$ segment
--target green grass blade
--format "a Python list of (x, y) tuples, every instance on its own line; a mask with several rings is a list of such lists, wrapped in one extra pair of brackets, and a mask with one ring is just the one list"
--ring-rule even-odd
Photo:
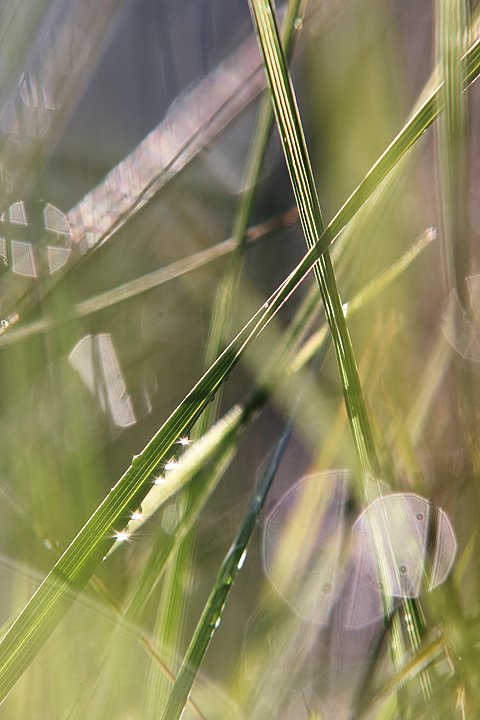
[(261, 473), (258, 484), (250, 499), (236, 536), (221, 566), (214, 586), (202, 614), (162, 716), (162, 720), (178, 720), (184, 709), (201, 662), (216, 628), (219, 626), (223, 609), (237, 573), (243, 564), (249, 542), (291, 434), (288, 428), (274, 450)]
[[(215, 360), (229, 336), (231, 327), (232, 309), (241, 271), (242, 255), (246, 245), (248, 226), (258, 188), (258, 182), (273, 124), (273, 109), (267, 97), (262, 102), (244, 174), (243, 185), (245, 189), (241, 195), (232, 230), (232, 235), (237, 250), (227, 271), (220, 284), (213, 307), (213, 313), (205, 358), (207, 366)], [(286, 13), (283, 25), (283, 43), (287, 58), (293, 48), (293, 41), (297, 19), (303, 15), (302, 5), (307, 0), (290, 0), (287, 5)]]
[[(233, 368), (245, 347), (252, 341), (256, 331), (249, 323), (187, 396), (145, 448), (142, 453), (134, 458), (131, 465), (65, 551), (34, 595), (18, 616), (0, 642), (0, 699), (4, 699), (11, 688), (71, 604), (71, 594), (66, 591), (82, 587), (115, 540), (115, 532), (123, 528), (131, 515), (141, 503), (151, 486), (151, 477), (161, 461), (167, 458), (177, 440), (190, 428), (228, 374)], [(272, 315), (274, 305), (270, 305), (264, 314)]]
[[(316, 312), (316, 293), (314, 287), (293, 318), (290, 329), (283, 341), (285, 348), (281, 358), (276, 356), (274, 365), (268, 369), (253, 396), (243, 406), (243, 416), (239, 407), (234, 407), (222, 418), (201, 438), (184, 453), (175, 469), (169, 471), (164, 485), (154, 487), (146, 497), (142, 505), (141, 517), (129, 521), (125, 531), (131, 538), (170, 497), (188, 482), (212, 456), (229, 436), (238, 430), (241, 424), (253, 420), (253, 415), (248, 413), (248, 408), (251, 403), (258, 409), (265, 404), (280, 382), (288, 375), (298, 372), (320, 351), (327, 336), (327, 329), (324, 325), (301, 346), (301, 330)], [(347, 303), (348, 317), (352, 317), (391, 285), (435, 239), (435, 232), (430, 228), (392, 265), (375, 278)], [(110, 554), (122, 546), (117, 543), (112, 547)]]
[[(169, 537), (165, 539), (159, 534), (153, 544), (146, 562), (139, 576), (135, 581), (133, 591), (124, 610), (116, 609), (119, 624), (108, 645), (103, 651), (101, 659), (92, 670), (90, 683), (82, 687), (68, 716), (68, 720), (84, 718), (86, 706), (96, 687), (105, 680), (104, 668), (110, 658), (110, 664), (118, 662), (120, 671), (123, 660), (121, 649), (122, 637), (120, 630), (125, 627), (131, 627), (132, 623), (139, 623), (142, 612), (160, 582), (175, 550), (191, 529), (211, 495), (223, 477), (235, 454), (240, 430), (236, 432), (231, 431), (223, 436), (217, 455), (210, 462), (207, 480), (196, 495), (195, 500), (178, 520)], [(159, 669), (163, 678), (171, 683), (175, 681), (175, 675), (158, 650), (152, 649), (153, 640), (150, 633), (139, 631), (140, 640), (152, 658), (154, 667)], [(200, 716), (197, 708), (195, 713)], [(113, 674), (117, 674), (114, 667)]]

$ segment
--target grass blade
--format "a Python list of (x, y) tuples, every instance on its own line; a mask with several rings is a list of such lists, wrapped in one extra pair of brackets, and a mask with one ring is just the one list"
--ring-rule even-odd
[(291, 434), (291, 429), (287, 429), (274, 450), (261, 473), (258, 484), (249, 501), (237, 534), (221, 566), (213, 588), (204, 609), (162, 716), (162, 720), (178, 720), (184, 709), (201, 662), (216, 628), (220, 623), (222, 611), (238, 571), (242, 567), (250, 539), (272, 483)]

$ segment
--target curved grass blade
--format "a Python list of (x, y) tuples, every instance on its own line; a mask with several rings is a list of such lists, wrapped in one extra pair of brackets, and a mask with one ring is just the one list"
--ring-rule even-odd
[[(78, 589), (84, 585), (115, 539), (115, 533), (122, 529), (131, 515), (138, 507), (151, 486), (149, 480), (161, 461), (166, 459), (178, 437), (184, 434), (193, 424), (235, 365), (244, 349), (251, 341), (260, 328), (257, 321), (262, 314), (272, 316), (282, 302), (271, 304), (267, 310), (258, 314), (241, 332), (188, 395), (148, 444), (141, 454), (133, 458), (132, 464), (104, 500), (57, 562), (42, 584), (13, 623), (0, 642), (0, 699), (4, 698), (27, 665), (71, 604), (71, 594), (67, 596), (67, 590)], [(285, 299), (294, 288), (287, 283)]]
[[(278, 386), (280, 382), (284, 383), (285, 377), (294, 374), (304, 368), (322, 348), (328, 336), (326, 325), (322, 327), (302, 345), (301, 329), (305, 327), (317, 312), (317, 291), (313, 287), (306, 299), (295, 314), (290, 331), (284, 339), (285, 349), (281, 356), (276, 356), (274, 364), (267, 370), (254, 393), (241, 408), (236, 405), (204, 435), (186, 450), (179, 460), (177, 466), (167, 472), (163, 482), (155, 485), (143, 501), (140, 516), (129, 520), (124, 532), (131, 538), (161, 507), (170, 497), (186, 484), (218, 450), (229, 437), (237, 432), (241, 427), (254, 419), (254, 414), (249, 412), (249, 406), (254, 405), (257, 411), (261, 409)], [(350, 301), (344, 304), (348, 310), (348, 317), (352, 317), (393, 283), (435, 238), (435, 232), (430, 228), (391, 266), (375, 278)], [(107, 554), (111, 554), (123, 546), (116, 542)]]
[(190, 693), (201, 662), (216, 628), (219, 626), (223, 609), (237, 573), (242, 566), (246, 556), (248, 544), (285, 450), (291, 434), (291, 428), (288, 428), (275, 448), (262, 471), (256, 488), (250, 499), (236, 536), (221, 566), (214, 585), (192, 639), (162, 716), (162, 720), (179, 720)]
[[(104, 678), (103, 670), (109, 658), (121, 665), (123, 661), (121, 650), (121, 628), (125, 626), (129, 627), (132, 622), (136, 625), (145, 606), (160, 582), (176, 548), (191, 529), (209, 498), (223, 477), (235, 454), (241, 429), (241, 425), (236, 432), (230, 431), (223, 439), (215, 457), (211, 460), (207, 480), (196, 495), (195, 502), (190, 505), (188, 511), (179, 518), (169, 537), (165, 540), (160, 534), (156, 538), (140, 576), (135, 582), (134, 590), (124, 610), (116, 608), (119, 624), (109, 643), (102, 653), (101, 658), (92, 670), (90, 683), (81, 689), (68, 715), (68, 720), (79, 720), (84, 717), (86, 704)], [(140, 639), (164, 678), (172, 683), (175, 681), (175, 676), (159, 652), (152, 645), (153, 640), (150, 633), (141, 631)], [(112, 672), (116, 676), (116, 664)], [(189, 702), (195, 704), (190, 698)]]

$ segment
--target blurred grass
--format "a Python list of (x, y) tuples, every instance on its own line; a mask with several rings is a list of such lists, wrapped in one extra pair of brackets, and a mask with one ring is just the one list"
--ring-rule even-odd
[[(475, 85), (480, 66), (476, 11), (469, 31), (465, 4), (438, 0), (436, 21), (422, 6), (403, 11), (371, 0), (364, 9), (354, 2), (332, 3), (330, 12), (311, 0), (304, 18), (293, 73), (320, 192), (332, 220), (315, 229), (302, 211), (315, 245), (304, 257), (297, 228), (290, 223), (292, 201), (275, 139), (269, 141), (267, 163), (258, 186), (253, 181), (261, 165), (242, 173), (253, 120), (227, 128), (229, 138), (216, 153), (216, 142), (184, 169), (94, 255), (70, 264), (63, 280), (24, 281), (27, 314), (0, 337), (3, 368), (1, 405), (3, 526), (1, 671), (2, 717), (158, 718), (223, 558), (237, 531), (261, 461), (289, 417), (307, 377), (308, 389), (294, 423), (294, 433), (267, 502), (267, 512), (302, 475), (356, 465), (322, 310), (306, 275), (333, 240), (329, 291), (351, 299), (345, 314), (356, 349), (364, 399), (375, 417), (373, 440), (393, 491), (419, 493), (446, 508), (457, 532), (459, 547), (456, 572), (433, 592), (421, 594), (428, 634), (394, 670), (385, 651), (388, 628), (376, 653), (370, 639), (356, 639), (333, 614), (330, 627), (306, 623), (276, 595), (263, 575), (258, 533), (252, 533), (249, 561), (229, 594), (220, 630), (196, 658), (203, 661), (184, 717), (348, 717), (346, 681), (368, 676), (365, 693), (357, 695), (355, 717), (398, 717), (397, 690), (407, 689), (412, 717), (476, 717), (480, 703), (477, 685), (479, 576), (474, 549), (478, 541), (478, 460), (476, 392), (476, 365), (456, 354), (441, 332), (444, 264), (424, 228), (435, 226), (453, 253), (457, 288), (476, 272), (477, 259), (468, 211), (478, 180), (468, 163), (475, 136)], [(71, 353), (81, 338), (111, 336), (125, 384), (137, 421), (126, 428), (115, 425), (103, 355), (92, 349), (96, 382), (93, 394), (72, 368)], [(417, 16), (424, 21), (438, 64), (424, 92), (419, 91), (429, 72), (428, 52), (420, 53), (416, 79), (410, 61), (396, 62), (403, 52), (414, 52), (419, 35), (409, 26)], [(27, 180), (39, 167), (31, 158), (47, 157), (66, 123), (58, 122), (21, 165)], [(3, 318), (18, 307), (13, 299), (22, 281), (6, 268), (0, 280)], [(195, 523), (198, 527), (195, 560), (186, 557), (173, 566), (172, 555)], [(408, 115), (402, 84), (421, 96), (415, 112), (377, 162), (372, 162)], [(186, 509), (175, 492), (192, 478), (200, 494)], [(165, 623), (162, 595), (179, 609), (183, 622)], [(419, 139), (445, 108), (436, 143)], [(429, 667), (434, 698), (425, 706), (421, 673)], [(173, 16), (172, 34), (185, 27), (194, 5)], [(37, 19), (48, 20), (40, 6), (38, 18), (25, 25), (23, 41), (28, 48)], [(306, 366), (320, 349), (321, 372), (306, 376)], [(437, 210), (431, 190), (435, 184), (434, 157), (440, 174)], [(240, 190), (247, 188), (244, 211), (234, 221)], [(229, 24), (223, 10), (205, 3), (219, 23)], [(234, 44), (250, 31), (246, 10)], [(364, 175), (362, 181), (337, 214), (331, 212)], [(231, 290), (218, 297), (219, 277), (228, 277)], [(229, 270), (228, 263), (241, 245), (243, 276), (238, 280), (239, 253)], [(225, 30), (224, 50), (203, 52), (217, 59), (230, 50)], [(218, 351), (242, 328), (233, 342), (212, 366)], [(305, 531), (314, 534), (323, 526), (320, 516)], [(336, 322), (344, 325), (343, 307), (336, 302)], [(276, 244), (255, 242), (266, 231)], [(233, 193), (227, 183), (246, 175)], [(356, 497), (348, 523), (361, 508)], [(337, 347), (347, 342), (343, 330), (337, 336)], [(164, 466), (175, 457), (179, 464), (170, 471)], [(183, 450), (180, 437), (196, 442)], [(204, 361), (208, 372), (196, 386)], [(170, 586), (164, 580), (166, 567), (171, 569)], [(112, 545), (117, 552), (102, 563)], [(317, 192), (309, 178), (310, 198)]]

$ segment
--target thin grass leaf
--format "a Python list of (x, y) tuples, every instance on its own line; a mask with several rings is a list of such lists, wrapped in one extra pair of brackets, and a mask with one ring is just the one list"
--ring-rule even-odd
[(167, 457), (177, 439), (188, 430), (238, 360), (239, 354), (230, 346), (181, 404), (140, 455), (133, 459), (132, 464), (64, 553), (30, 601), (16, 619), (0, 643), (0, 698), (4, 698), (33, 656), (46, 639), (68, 607), (72, 600), (66, 595), (69, 589), (82, 587), (114, 540), (116, 531), (121, 530), (133, 512), (137, 509), (150, 487), (151, 477), (161, 461)]
[[(317, 245), (324, 229), (323, 221), (293, 88), (283, 54), (272, 5), (269, 0), (251, 0), (250, 8), (264, 62), (278, 127), (307, 246), (310, 250)], [(351, 342), (336, 282), (330, 255), (327, 249), (314, 267), (315, 276), (321, 295), (335, 351), (346, 408), (360, 468), (362, 481), (359, 490), (360, 496), (368, 502), (381, 492), (379, 481), (382, 476)], [(392, 637), (393, 654), (397, 664), (404, 653), (404, 644), (401, 632), (393, 632)], [(378, 564), (382, 572), (382, 580), (388, 581), (385, 558), (379, 556)], [(385, 593), (383, 597), (388, 612), (389, 595)]]
[[(251, 422), (279, 384), (284, 385), (285, 373), (297, 372), (312, 356), (305, 357), (303, 363), (299, 364), (296, 360), (299, 356), (298, 347), (301, 328), (315, 313), (317, 304), (315, 291), (309, 293), (293, 319), (291, 328), (283, 342), (284, 348), (281, 358), (276, 355), (275, 360), (265, 373), (257, 388), (243, 406), (243, 423)], [(194, 447), (199, 448), (195, 454), (190, 449), (182, 458), (177, 467), (169, 472), (170, 481), (178, 473), (181, 478), (186, 477), (186, 470), (182, 466), (188, 457), (190, 467), (200, 469), (201, 465), (210, 455), (210, 447), (216, 447), (224, 430), (230, 430), (229, 425), (234, 408), (206, 434)], [(396, 272), (387, 271), (373, 289), (369, 286), (365, 301), (367, 302), (388, 285), (414, 258), (417, 253), (410, 249), (395, 267)], [(157, 496), (154, 488), (142, 505), (142, 518), (129, 523), (127, 532), (131, 537), (160, 505), (157, 506)], [(162, 568), (157, 566), (154, 572), (147, 572), (146, 577), (155, 577), (154, 586), (158, 583)], [(152, 550), (152, 556), (158, 558), (162, 551), (160, 546)], [(362, 305), (356, 301), (352, 308), (352, 314)], [(203, 450), (203, 442), (212, 436), (212, 441)], [(179, 525), (185, 535), (185, 517)], [(322, 357), (328, 345), (328, 336), (323, 347)], [(322, 346), (320, 342), (316, 346), (317, 353), (322, 350)], [(249, 412), (249, 406), (256, 407), (255, 414)], [(122, 546), (115, 545), (112, 550)]]
[(238, 571), (243, 565), (250, 539), (285, 450), (291, 434), (291, 429), (287, 429), (274, 450), (261, 473), (258, 483), (246, 509), (237, 534), (221, 566), (214, 585), (202, 614), (162, 716), (162, 720), (178, 720), (182, 714), (204, 655), (215, 631), (220, 624), (222, 612)]
[[(108, 645), (103, 651), (101, 659), (92, 671), (90, 683), (82, 688), (69, 713), (68, 720), (79, 720), (84, 717), (86, 707), (89, 700), (104, 678), (104, 669), (110, 657), (109, 671), (115, 675), (121, 668), (123, 661), (121, 650), (121, 629), (135, 623), (140, 623), (141, 614), (150, 598), (161, 581), (177, 547), (190, 531), (205, 505), (224, 475), (234, 456), (248, 415), (245, 411), (240, 413), (233, 407), (191, 450), (184, 463), (186, 467), (171, 471), (170, 475), (176, 475), (176, 483), (180, 478), (189, 479), (200, 468), (194, 467), (210, 458), (209, 471), (204, 482), (187, 512), (180, 516), (167, 539), (159, 534), (153, 544), (146, 562), (139, 576), (134, 583), (134, 588), (124, 608), (114, 607), (119, 624)], [(165, 679), (173, 683), (175, 679), (175, 675), (154, 643), (151, 634), (141, 631), (139, 636), (147, 651)], [(149, 494), (142, 506), (142, 519), (135, 521), (135, 527), (128, 526), (127, 531), (130, 537), (143, 526), (149, 513), (153, 513), (161, 507), (157, 503), (149, 509)], [(201, 715), (193, 700), (189, 700), (196, 715)], [(116, 543), (111, 550), (119, 549), (124, 545)]]
[[(259, 179), (274, 120), (272, 107), (268, 98), (264, 98), (260, 108), (252, 143), (245, 169), (242, 185), (245, 188), (241, 195), (232, 230), (232, 237), (236, 244), (237, 251), (220, 284), (213, 307), (213, 314), (205, 356), (205, 361), (207, 366), (215, 360), (230, 334), (233, 304), (241, 272), (243, 252), (246, 246), (248, 227), (258, 188)], [(298, 20), (301, 20), (304, 13), (302, 6), (306, 5), (306, 0), (290, 0), (287, 5), (283, 26), (282, 41), (287, 59), (293, 49), (293, 40)]]
[(444, 638), (441, 634), (433, 639), (428, 639), (424, 644), (422, 648), (417, 651), (414, 657), (404, 664), (405, 665), (390, 678), (383, 685), (368, 701), (364, 701), (358, 708), (358, 720), (369, 715), (376, 704), (381, 701), (393, 696), (398, 687), (417, 677), (424, 671), (426, 666), (431, 663), (442, 654), (443, 647), (445, 642)]

